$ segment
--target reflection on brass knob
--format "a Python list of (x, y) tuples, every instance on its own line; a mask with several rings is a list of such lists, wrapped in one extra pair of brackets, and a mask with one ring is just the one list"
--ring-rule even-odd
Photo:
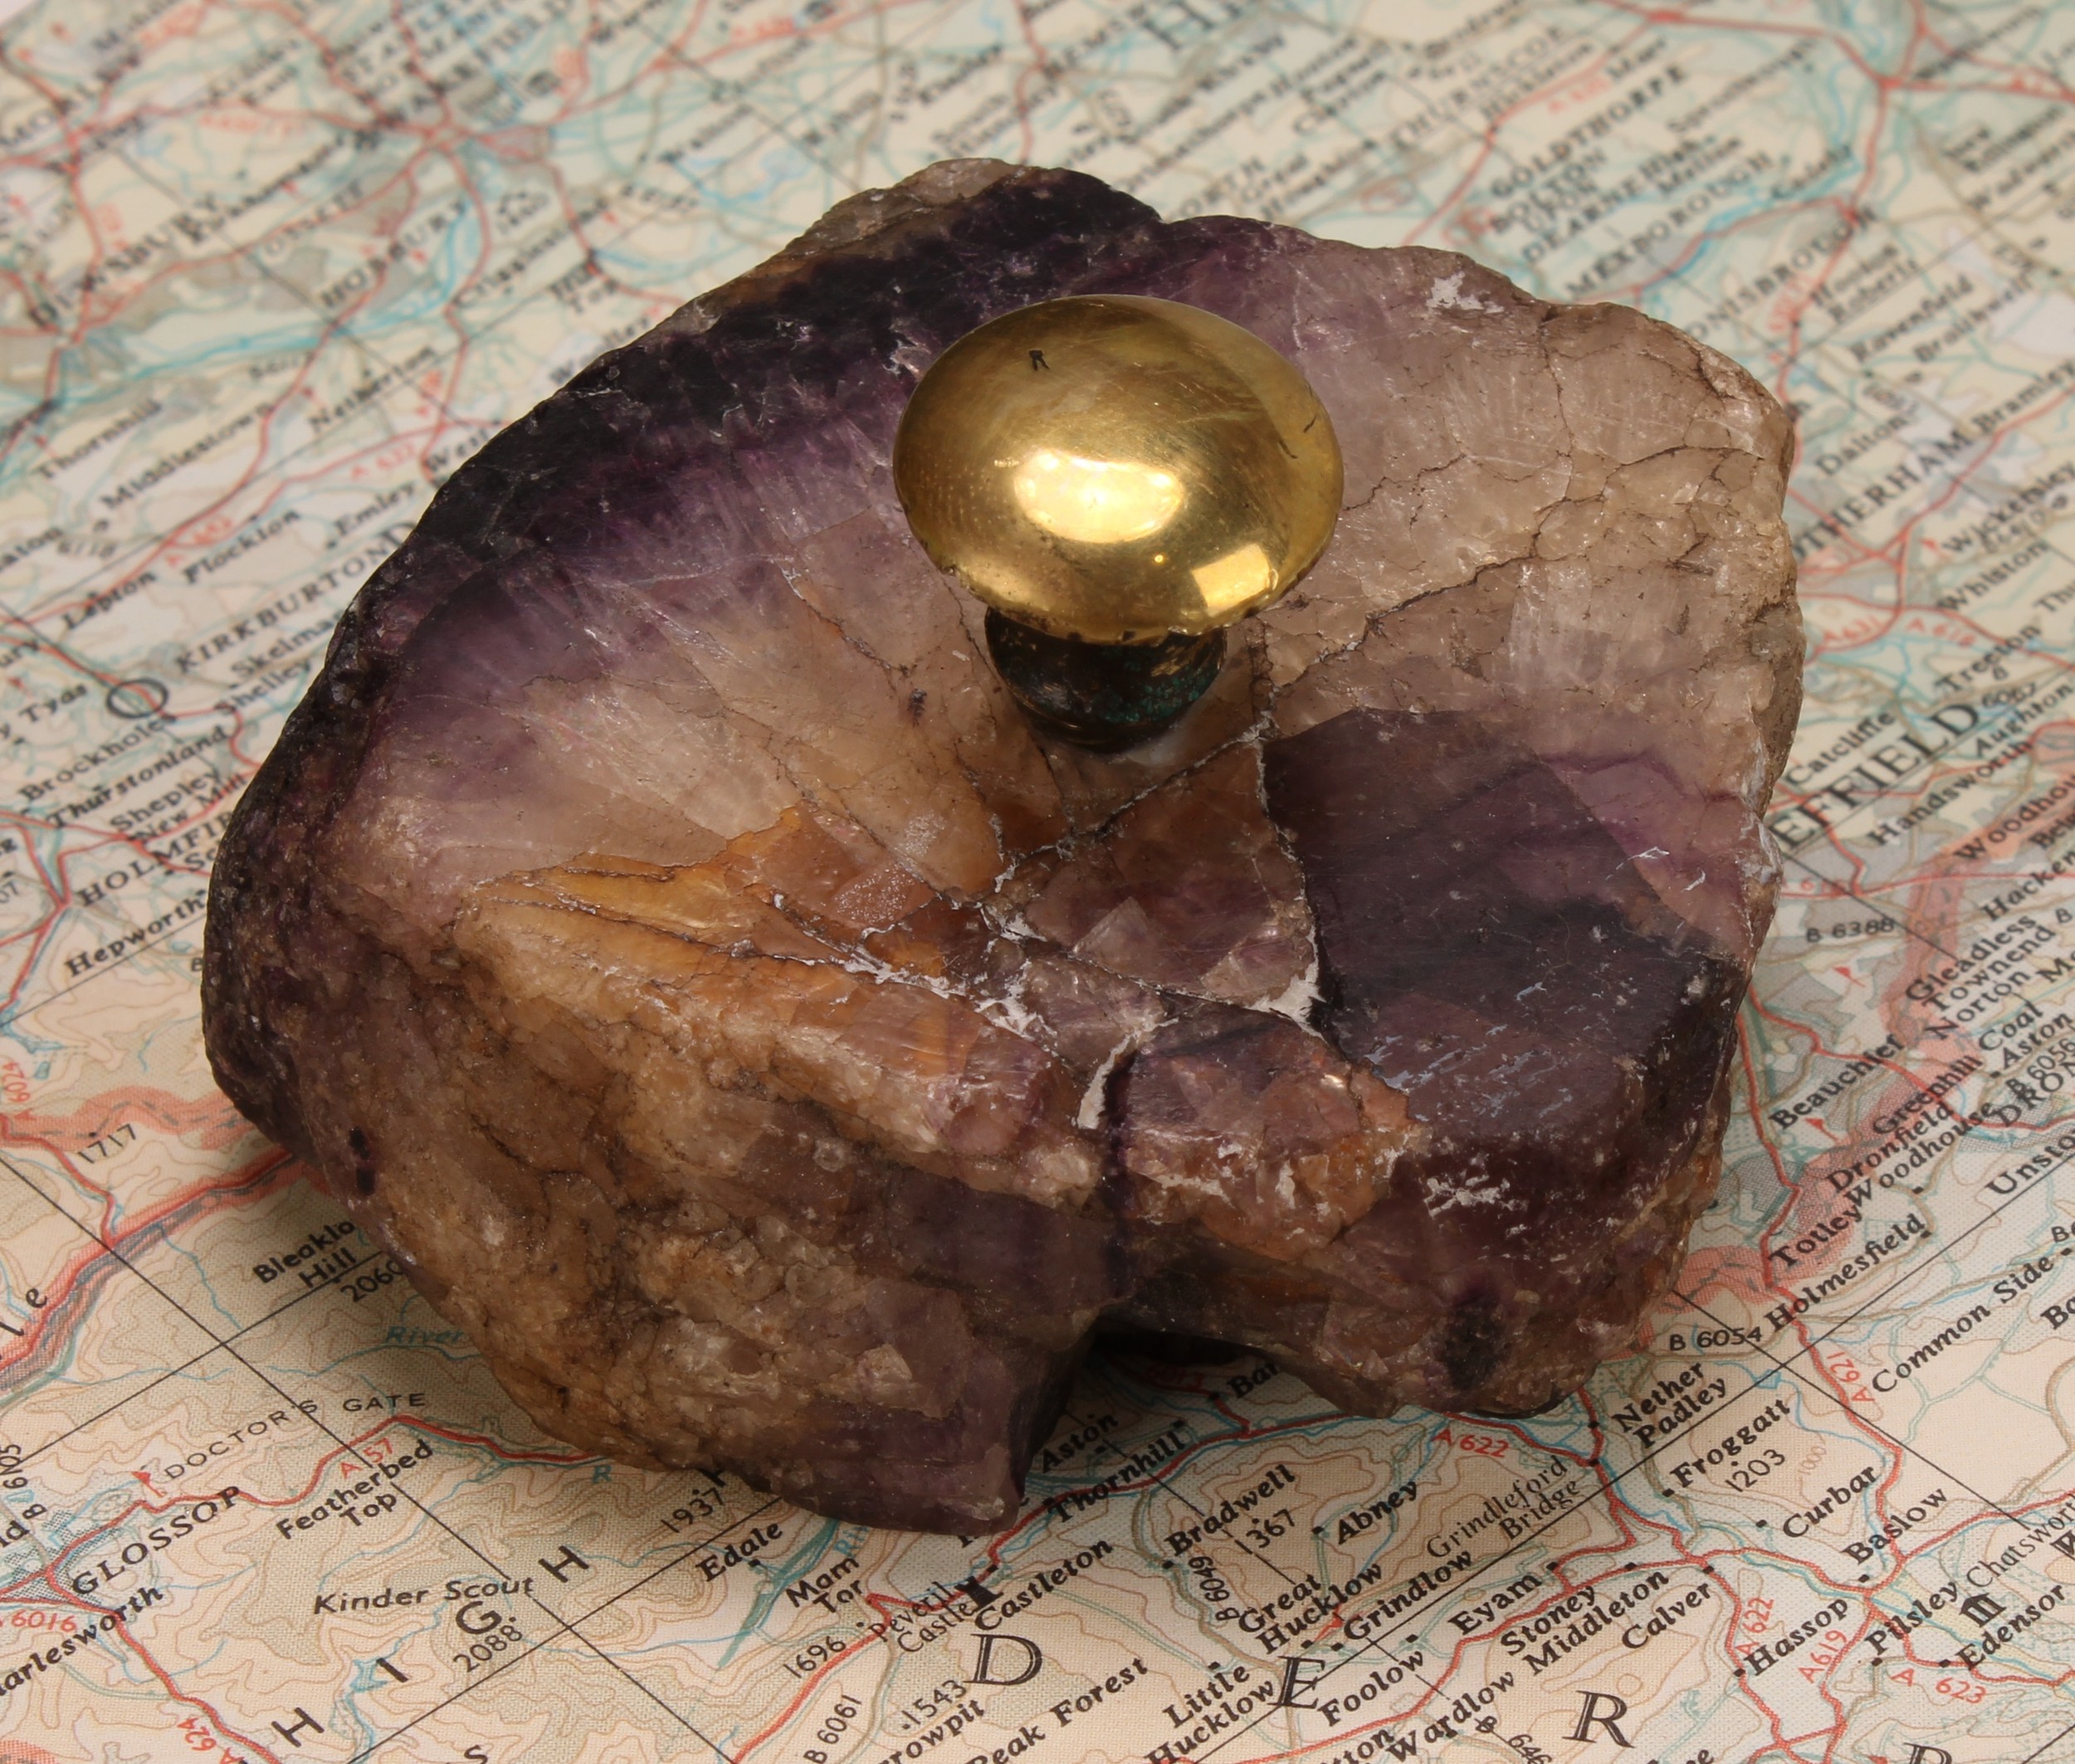
[(895, 486), (916, 535), (930, 556), (1005, 618), (1051, 636), (1093, 644), (1148, 643), (1217, 631), (1280, 596), (1315, 559), (1330, 535), (1343, 489), (1340, 455), (1329, 418), (1299, 371), (1251, 332), (1198, 308), (1149, 298), (1100, 295), (1049, 301), (1005, 315), (959, 340), (923, 376), (902, 418), (893, 453)]

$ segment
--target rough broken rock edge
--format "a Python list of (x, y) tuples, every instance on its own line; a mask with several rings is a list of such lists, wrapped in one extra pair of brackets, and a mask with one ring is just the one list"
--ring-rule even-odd
[[(343, 618), (323, 670), (237, 809), (217, 864), (208, 916), (203, 1021), (213, 1070), (242, 1112), (307, 1161), (549, 1433), (633, 1464), (718, 1467), (842, 1517), (969, 1533), (1003, 1525), (1097, 1325), (1256, 1346), (1345, 1408), (1540, 1409), (1631, 1342), (1716, 1182), (1737, 1006), (1770, 913), (1776, 862), (1760, 820), (1798, 714), (1801, 633), (1780, 508), (1792, 437), (1777, 403), (1726, 358), (1627, 308), (1550, 306), (1452, 253), (1365, 250), (1230, 217), (1174, 223), (1083, 176), (961, 160), (842, 203), (788, 250), (598, 361), (461, 469)], [(893, 501), (885, 459), (906, 388), (964, 330), (1029, 300), (1105, 289), (1189, 301), (1246, 324), (1300, 364), (1330, 409), (1347, 457), (1347, 505), (1329, 553), (1294, 594), (1247, 627), (1212, 694), (1159, 743), (1104, 759), (1037, 740), (985, 667), (976, 605), (921, 559)]]

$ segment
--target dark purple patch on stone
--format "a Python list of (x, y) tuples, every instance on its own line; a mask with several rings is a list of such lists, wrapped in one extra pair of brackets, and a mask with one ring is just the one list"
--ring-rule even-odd
[[(1690, 1151), (1726, 1069), (1743, 975), (1661, 903), (1622, 849), (1551, 768), (1515, 740), (1469, 717), (1352, 711), (1267, 747), (1264, 770), (1268, 809), (1300, 858), (1316, 925), (1321, 971), (1319, 1025), (1345, 1053), (1400, 1090), (1438, 1141), (1422, 1162), (1501, 1180), (1560, 1240), (1604, 1226), (1600, 1211), (1632, 1183), (1654, 1181)], [(1513, 1236), (1521, 1221), (1511, 1213), (1494, 1215), (1493, 1230)], [(1466, 1368), (1483, 1356), (1467, 1346), (1450, 1356)]]

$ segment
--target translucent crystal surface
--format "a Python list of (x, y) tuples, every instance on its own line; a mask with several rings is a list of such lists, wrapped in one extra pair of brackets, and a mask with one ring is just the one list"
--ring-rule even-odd
[[(1260, 1347), (1344, 1405), (1536, 1409), (1629, 1341), (1716, 1180), (1736, 1011), (1775, 881), (1759, 818), (1796, 715), (1800, 638), (1780, 509), (1789, 429), (1776, 403), (1727, 359), (1625, 308), (1550, 306), (1448, 253), (1364, 250), (1233, 218), (1171, 224), (1087, 178), (958, 161), (842, 205), (788, 251), (595, 364), (464, 467), (349, 611), (325, 670), (237, 813), (212, 892), (204, 1006), (216, 1072), (242, 1109), (308, 1160), (553, 1433), (637, 1463), (720, 1466), (843, 1517), (969, 1532), (1004, 1523), (1077, 1357), (1104, 1323)], [(937, 352), (980, 321), (1034, 299), (1106, 290), (1192, 301), (1247, 325), (1300, 364), (1329, 407), (1347, 458), (1347, 505), (1329, 553), (1291, 596), (1237, 631), (1218, 685), (1158, 742), (1106, 757), (1035, 736), (987, 666), (979, 608), (922, 558), (891, 496), (887, 452), (908, 389)]]

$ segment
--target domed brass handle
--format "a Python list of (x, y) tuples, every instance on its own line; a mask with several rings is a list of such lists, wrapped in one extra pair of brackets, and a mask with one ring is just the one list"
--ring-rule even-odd
[(1092, 296), (1046, 301), (1007, 314), (959, 339), (923, 375), (901, 418), (892, 457), (896, 488), (919, 542), (987, 605), (989, 644), (1006, 683), (1035, 720), (1086, 745), (1115, 750), (1173, 723), (1211, 684), (1223, 661), (1225, 628), (1284, 594), (1324, 549), (1340, 509), (1342, 461), (1330, 418), (1304, 379), (1282, 356), (1246, 330), (1194, 306), (1137, 296)]

